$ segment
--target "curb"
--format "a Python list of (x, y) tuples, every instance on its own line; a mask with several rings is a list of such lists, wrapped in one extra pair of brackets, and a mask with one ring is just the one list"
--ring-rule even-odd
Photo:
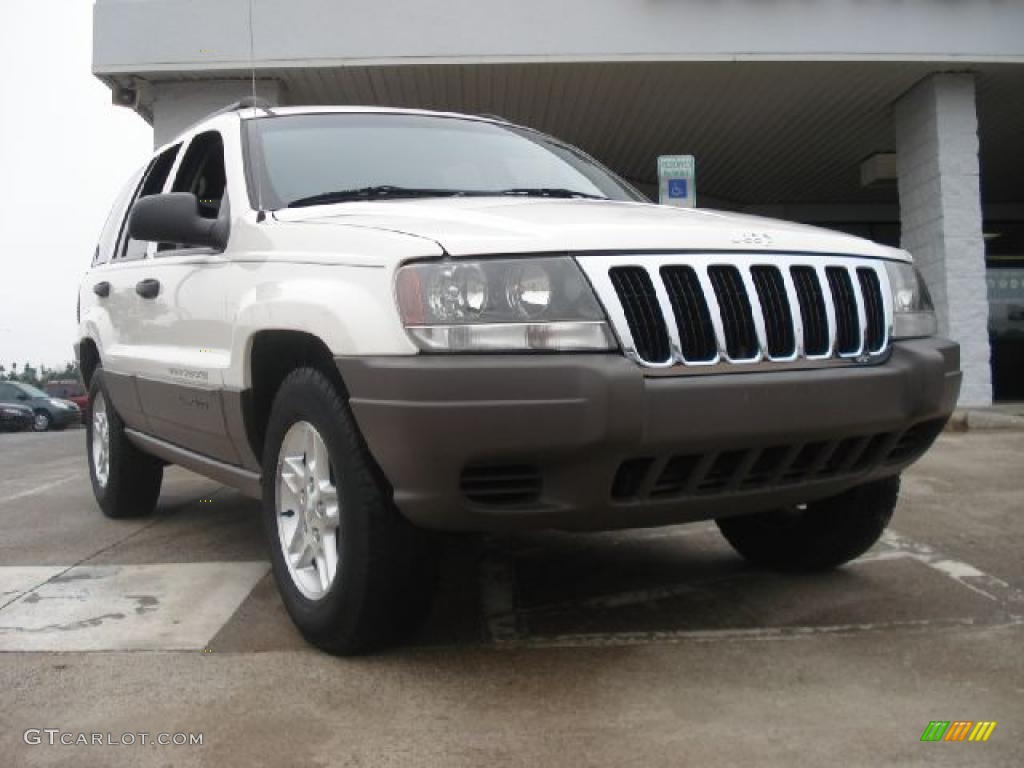
[(983, 409), (958, 409), (954, 413), (945, 427), (946, 432), (991, 431), (1000, 430), (1019, 431), (1024, 431), (1024, 416), (995, 410)]

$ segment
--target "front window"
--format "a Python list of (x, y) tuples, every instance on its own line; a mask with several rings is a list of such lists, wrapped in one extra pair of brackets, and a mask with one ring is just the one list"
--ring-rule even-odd
[(477, 196), (534, 196), (642, 201), (643, 197), (612, 173), (579, 151), (535, 131), (508, 125), (461, 118), (387, 113), (327, 113), (256, 118), (246, 122), (250, 163), (250, 195), (254, 207), (272, 209), (358, 200), (410, 197)]

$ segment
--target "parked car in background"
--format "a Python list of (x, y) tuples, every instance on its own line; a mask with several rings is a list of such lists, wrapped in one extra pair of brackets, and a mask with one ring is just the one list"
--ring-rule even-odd
[(11, 404), (26, 406), (32, 410), (33, 414), (32, 430), (39, 432), (55, 429), (62, 429), (81, 422), (81, 411), (77, 405), (70, 401), (51, 397), (41, 390), (33, 386), (18, 382), (0, 382), (0, 405), (5, 406)]
[(32, 427), (34, 420), (34, 414), (31, 408), (22, 405), (18, 405), (11, 403), (0, 404), (0, 432), (17, 432), (26, 430)]
[(83, 385), (80, 381), (73, 379), (66, 379), (48, 382), (44, 384), (43, 388), (49, 397), (71, 401), (77, 406), (83, 414), (87, 411), (89, 401), (88, 394)]

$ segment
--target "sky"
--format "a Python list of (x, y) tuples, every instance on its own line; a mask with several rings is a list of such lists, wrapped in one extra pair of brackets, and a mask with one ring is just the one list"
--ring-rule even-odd
[(111, 105), (109, 89), (91, 74), (93, 0), (2, 0), (4, 24), (0, 24), (0, 363), (10, 369), (12, 362), (61, 367), (72, 359), (76, 330), (75, 311), (79, 281), (90, 263), (100, 230), (117, 192), (152, 150), (152, 129), (133, 111)]

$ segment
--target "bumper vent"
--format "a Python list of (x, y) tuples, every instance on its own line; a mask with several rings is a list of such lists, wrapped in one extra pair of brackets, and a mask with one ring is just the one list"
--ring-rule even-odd
[(605, 307), (626, 355), (644, 367), (657, 369), (690, 368), (694, 372), (726, 372), (742, 366), (813, 367), (880, 362), (889, 352), (892, 309), (887, 275), (882, 261), (853, 257), (808, 255), (735, 253), (729, 254), (643, 255), (586, 255), (577, 258)]
[(822, 441), (716, 452), (675, 455), (660, 459), (628, 459), (621, 464), (612, 489), (612, 498), (618, 501), (675, 498), (737, 492), (797, 484), (867, 473), (882, 467), (910, 463), (924, 453), (942, 430), (945, 419), (920, 423), (902, 432), (890, 432), (848, 437), (832, 441)]
[(460, 489), (465, 498), (478, 504), (496, 506), (512, 506), (536, 502), (540, 497), (542, 486), (542, 477), (538, 467), (531, 465), (491, 465), (466, 467), (461, 474)]

